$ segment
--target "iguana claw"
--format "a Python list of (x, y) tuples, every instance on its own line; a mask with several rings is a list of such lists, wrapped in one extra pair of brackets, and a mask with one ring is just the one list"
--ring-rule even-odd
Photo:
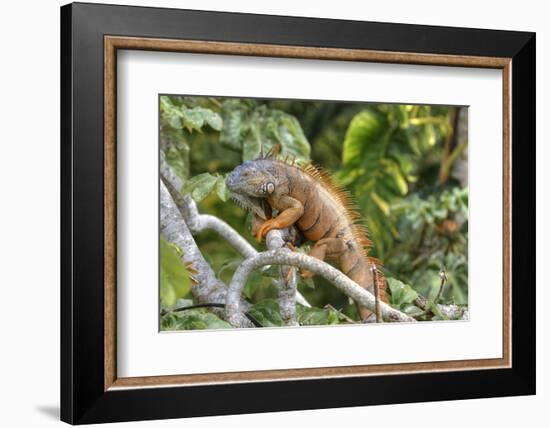
[(265, 221), (260, 227), (256, 235), (256, 239), (260, 242), (262, 241), (263, 237), (265, 237), (269, 231), (279, 228), (279, 226), (275, 219), (270, 219), (266, 221)]

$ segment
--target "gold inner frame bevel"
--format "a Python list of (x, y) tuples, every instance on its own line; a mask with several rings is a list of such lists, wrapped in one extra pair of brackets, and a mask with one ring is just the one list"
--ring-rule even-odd
[[(512, 182), (511, 145), (511, 58), (409, 53), (363, 50), (224, 42), (181, 40), (112, 36), (104, 36), (104, 43), (104, 361), (104, 391), (112, 389), (172, 386), (185, 386), (210, 384), (290, 380), (318, 378), (355, 377), (360, 376), (505, 368), (511, 367), (511, 329), (512, 325), (511, 312), (511, 186)], [(118, 49), (253, 56), (372, 62), (502, 69), (503, 86), (503, 287), (503, 322), (502, 326), (503, 342), (502, 358), (370, 365), (216, 373), (118, 378), (116, 369), (116, 139), (116, 54)]]

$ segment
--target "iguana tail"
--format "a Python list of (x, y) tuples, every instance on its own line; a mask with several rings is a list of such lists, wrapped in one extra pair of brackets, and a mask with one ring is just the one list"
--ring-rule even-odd
[[(348, 249), (341, 259), (341, 269), (347, 276), (362, 287), (366, 289), (374, 295), (375, 294), (374, 281), (376, 280), (378, 285), (379, 299), (384, 302), (387, 302), (386, 289), (386, 282), (381, 271), (381, 264), (377, 259), (367, 256), (363, 250), (354, 247)], [(366, 320), (372, 316), (372, 311), (357, 304), (358, 311), (362, 320)], [(373, 267), (377, 270), (373, 273)]]

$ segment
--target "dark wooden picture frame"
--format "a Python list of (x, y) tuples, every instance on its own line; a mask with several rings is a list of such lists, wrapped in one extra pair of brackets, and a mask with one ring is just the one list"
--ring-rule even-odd
[[(61, 189), (62, 193), (61, 244), (61, 419), (73, 424), (350, 406), (532, 394), (535, 390), (535, 34), (531, 33), (287, 17), (84, 4), (71, 4), (61, 8)], [(231, 373), (134, 378), (116, 378), (116, 50), (125, 49), (416, 64), (493, 68), (503, 70), (503, 158), (493, 162), (503, 162), (503, 357), (499, 359)]]

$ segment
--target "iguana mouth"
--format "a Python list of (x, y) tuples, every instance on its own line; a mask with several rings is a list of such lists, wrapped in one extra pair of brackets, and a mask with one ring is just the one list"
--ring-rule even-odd
[(263, 199), (240, 194), (235, 192), (230, 192), (231, 198), (239, 205), (244, 208), (252, 211), (262, 219), (267, 220), (265, 209), (265, 203)]

